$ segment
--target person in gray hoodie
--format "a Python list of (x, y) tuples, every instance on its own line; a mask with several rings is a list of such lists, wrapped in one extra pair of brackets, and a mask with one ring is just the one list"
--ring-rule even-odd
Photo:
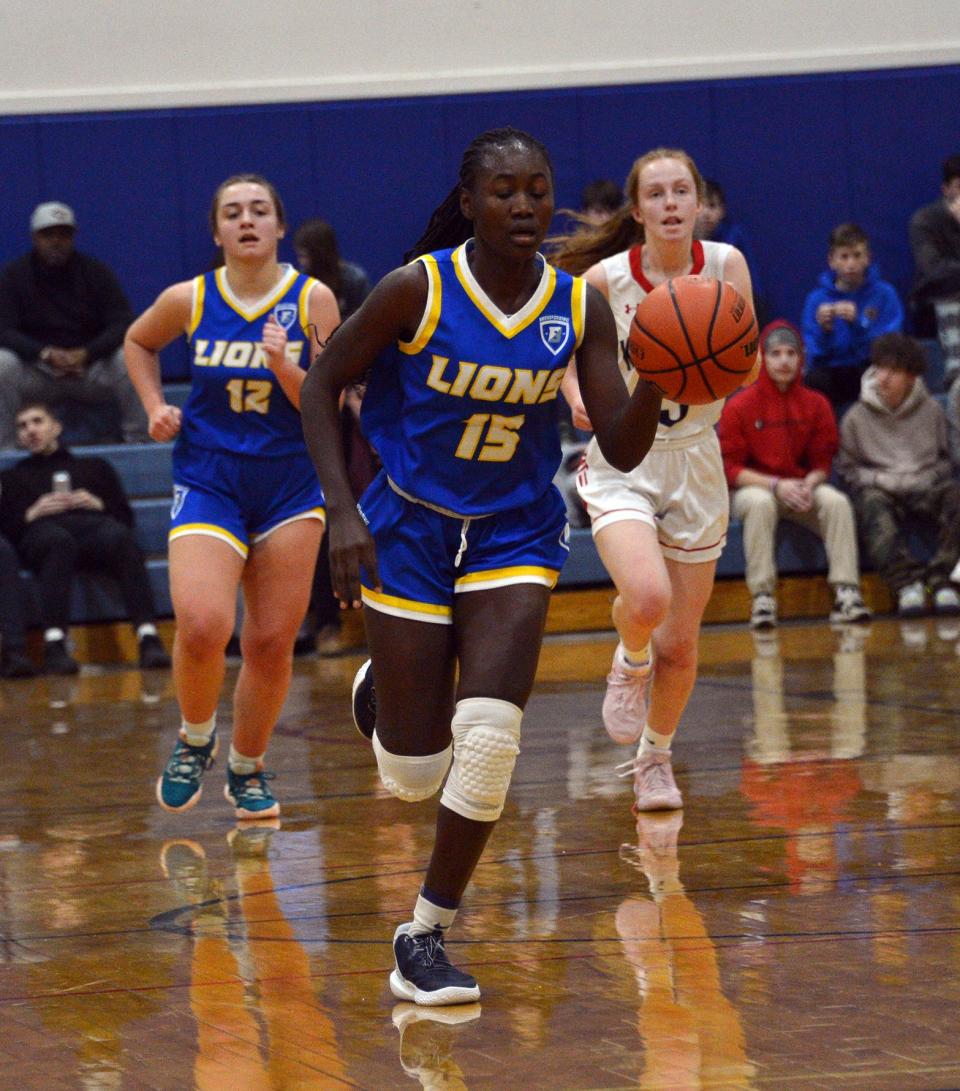
[[(935, 614), (960, 614), (960, 589), (951, 579), (960, 557), (960, 488), (949, 457), (947, 420), (944, 411), (928, 391), (922, 376), (927, 363), (921, 346), (911, 338), (898, 332), (879, 336), (871, 346), (871, 365), (863, 377), (860, 398), (842, 420), (840, 451), (835, 467), (851, 494), (867, 557), (895, 594), (900, 617), (916, 617), (928, 612), (928, 591)], [(936, 527), (936, 546), (932, 557), (925, 564), (909, 548), (907, 531), (916, 521)]]

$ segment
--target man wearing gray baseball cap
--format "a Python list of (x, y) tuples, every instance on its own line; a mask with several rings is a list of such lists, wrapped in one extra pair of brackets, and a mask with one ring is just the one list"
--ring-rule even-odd
[(36, 398), (58, 407), (65, 421), (74, 424), (75, 442), (102, 442), (116, 438), (113, 425), (118, 409), (123, 438), (129, 442), (147, 441), (147, 419), (123, 363), (122, 342), (132, 316), (128, 301), (115, 275), (104, 263), (75, 249), (76, 217), (72, 208), (61, 201), (39, 203), (29, 219), (33, 248), (0, 271), (0, 449), (16, 446), (15, 416), (23, 401)]

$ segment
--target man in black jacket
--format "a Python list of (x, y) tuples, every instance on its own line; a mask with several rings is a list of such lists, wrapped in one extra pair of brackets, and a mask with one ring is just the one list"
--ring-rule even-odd
[(915, 308), (921, 312), (932, 307), (936, 318), (937, 331), (944, 357), (947, 386), (951, 386), (960, 373), (960, 154), (947, 157), (942, 166), (941, 198), (917, 210), (911, 218), (909, 228), (910, 241), (915, 263), (915, 281), (912, 298)]
[[(76, 222), (72, 208), (56, 201), (38, 205), (31, 218), (33, 250), (8, 264), (0, 273), (0, 448), (15, 446), (14, 416), (22, 401), (39, 399), (51, 405), (74, 402), (86, 405), (115, 402), (119, 409), (124, 440), (134, 442), (147, 440), (147, 422), (143, 408), (126, 372), (121, 345), (132, 316), (128, 302), (117, 279), (106, 265), (74, 249)], [(111, 437), (93, 432), (91, 441), (98, 442)]]
[(23, 564), (33, 572), (39, 588), (41, 622), (44, 629), (44, 668), (48, 673), (74, 674), (79, 666), (67, 651), (65, 643), (74, 574), (78, 568), (103, 570), (116, 577), (139, 643), (140, 667), (169, 667), (170, 660), (157, 634), (153, 599), (144, 560), (133, 533), (133, 515), (121, 483), (113, 467), (103, 458), (75, 456), (58, 442), (62, 427), (47, 405), (35, 403), (25, 405), (16, 416), (17, 439), (31, 454), (0, 474), (0, 527), (15, 547)]

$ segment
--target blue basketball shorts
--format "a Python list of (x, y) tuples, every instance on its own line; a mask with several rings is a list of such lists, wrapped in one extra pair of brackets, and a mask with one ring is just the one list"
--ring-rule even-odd
[(224, 541), (246, 559), (251, 546), (285, 524), (304, 518), (317, 519), (325, 523), (324, 498), (314, 467), (306, 451), (282, 457), (258, 457), (192, 447), (187, 451), (175, 447), (173, 462), (174, 487), (169, 541), (188, 535), (208, 535)]
[(358, 508), (374, 539), (382, 590), (374, 590), (366, 572), (361, 573), (362, 601), (369, 607), (396, 616), (442, 624), (452, 624), (454, 595), (463, 593), (532, 582), (552, 589), (569, 553), (569, 531), (563, 499), (553, 485), (540, 499), (526, 506), (483, 517), (466, 518), (445, 514), (400, 495), (391, 486), (385, 472), (381, 472), (363, 495)]

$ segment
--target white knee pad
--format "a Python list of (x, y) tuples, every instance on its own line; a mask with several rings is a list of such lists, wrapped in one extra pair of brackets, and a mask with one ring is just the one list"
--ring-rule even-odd
[(409, 756), (392, 754), (383, 748), (374, 730), (372, 742), (382, 783), (390, 794), (406, 802), (414, 802), (427, 799), (438, 791), (450, 765), (453, 748), (451, 743), (443, 752), (424, 756)]
[(496, 821), (502, 812), (519, 748), (522, 710), (510, 702), (489, 698), (469, 698), (458, 702), (452, 724), (454, 759), (441, 801), (449, 809), (469, 819), (488, 822)]

